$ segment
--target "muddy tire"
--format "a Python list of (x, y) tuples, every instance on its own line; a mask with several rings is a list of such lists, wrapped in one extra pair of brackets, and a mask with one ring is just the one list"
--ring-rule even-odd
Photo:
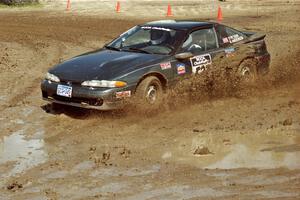
[(239, 65), (237, 73), (238, 73), (238, 75), (241, 79), (243, 81), (247, 83), (254, 83), (256, 82), (258, 78), (257, 67), (257, 63), (255, 59), (247, 59), (243, 61), (241, 61), (243, 62)]
[(153, 76), (149, 76), (142, 80), (137, 87), (135, 95), (136, 103), (138, 109), (143, 111), (147, 110), (152, 111), (157, 109), (161, 106), (163, 99), (163, 89), (162, 85), (160, 81), (157, 77)]

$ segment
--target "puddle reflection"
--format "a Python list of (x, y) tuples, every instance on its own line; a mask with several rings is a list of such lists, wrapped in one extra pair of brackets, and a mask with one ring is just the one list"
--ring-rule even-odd
[(44, 132), (42, 131), (37, 132), (35, 137), (29, 139), (25, 138), (24, 131), (22, 130), (14, 133), (8, 136), (3, 137), (0, 141), (0, 166), (8, 162), (15, 162), (13, 168), (8, 170), (0, 175), (0, 178), (3, 178), (16, 175), (17, 174), (25, 171), (46, 161), (47, 155), (44, 150), (44, 140), (39, 137)]
[(300, 152), (284, 152), (262, 151), (254, 151), (250, 149), (244, 144), (237, 144), (230, 147), (230, 153), (228, 154), (219, 161), (206, 167), (206, 168), (211, 169), (223, 169), (246, 168), (252, 168), (267, 169), (285, 167), (291, 169), (300, 169)]
[[(297, 131), (290, 130), (285, 132), (275, 132), (271, 134), (261, 133), (242, 134), (236, 133), (216, 134), (202, 133), (190, 139), (188, 138), (181, 141), (176, 149), (172, 152), (172, 156), (164, 159), (170, 159), (207, 169), (225, 169), (248, 168), (266, 169), (285, 168), (293, 170), (294, 169), (300, 169), (300, 137)], [(201, 152), (199, 153), (195, 150), (199, 148), (208, 149), (210, 153), (206, 152)]]

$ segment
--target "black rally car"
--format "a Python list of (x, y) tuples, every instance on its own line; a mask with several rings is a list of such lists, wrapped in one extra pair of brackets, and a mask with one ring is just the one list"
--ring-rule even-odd
[[(206, 69), (213, 63), (216, 56), (222, 54), (227, 55), (239, 53), (239, 47), (246, 46), (251, 46), (252, 51), (240, 60), (240, 67), (237, 68), (237, 74), (249, 79), (268, 72), (270, 57), (264, 39), (265, 35), (239, 31), (224, 25), (212, 22), (182, 21), (167, 20), (165, 21), (156, 21), (136, 26), (125, 32), (111, 42), (107, 44), (101, 49), (91, 52), (83, 54), (61, 63), (49, 70), (41, 84), (41, 87), (43, 99), (51, 102), (73, 106), (103, 110), (115, 109), (120, 107), (124, 99), (135, 97), (143, 101), (149, 106), (154, 106), (159, 103), (164, 90), (172, 85), (182, 77), (194, 74), (199, 74)], [(248, 65), (249, 61), (255, 61), (255, 65)], [(225, 60), (229, 56), (223, 56)]]

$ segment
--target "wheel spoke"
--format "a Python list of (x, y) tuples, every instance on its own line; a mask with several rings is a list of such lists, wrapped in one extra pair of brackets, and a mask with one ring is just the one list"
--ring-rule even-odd
[(149, 86), (146, 96), (146, 97), (150, 104), (154, 104), (156, 100), (157, 96), (157, 91), (155, 87), (156, 86), (150, 85), (152, 86)]

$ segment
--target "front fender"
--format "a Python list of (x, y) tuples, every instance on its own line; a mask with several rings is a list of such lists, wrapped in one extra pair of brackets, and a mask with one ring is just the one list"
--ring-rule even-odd
[(127, 82), (128, 85), (133, 85), (137, 86), (140, 82), (142, 80), (146, 77), (151, 75), (156, 76), (160, 79), (163, 85), (166, 86), (169, 80), (174, 76), (172, 68), (163, 70), (161, 69), (160, 64), (157, 64), (149, 66), (143, 67), (142, 67), (138, 69), (119, 77), (118, 80), (121, 80)]

